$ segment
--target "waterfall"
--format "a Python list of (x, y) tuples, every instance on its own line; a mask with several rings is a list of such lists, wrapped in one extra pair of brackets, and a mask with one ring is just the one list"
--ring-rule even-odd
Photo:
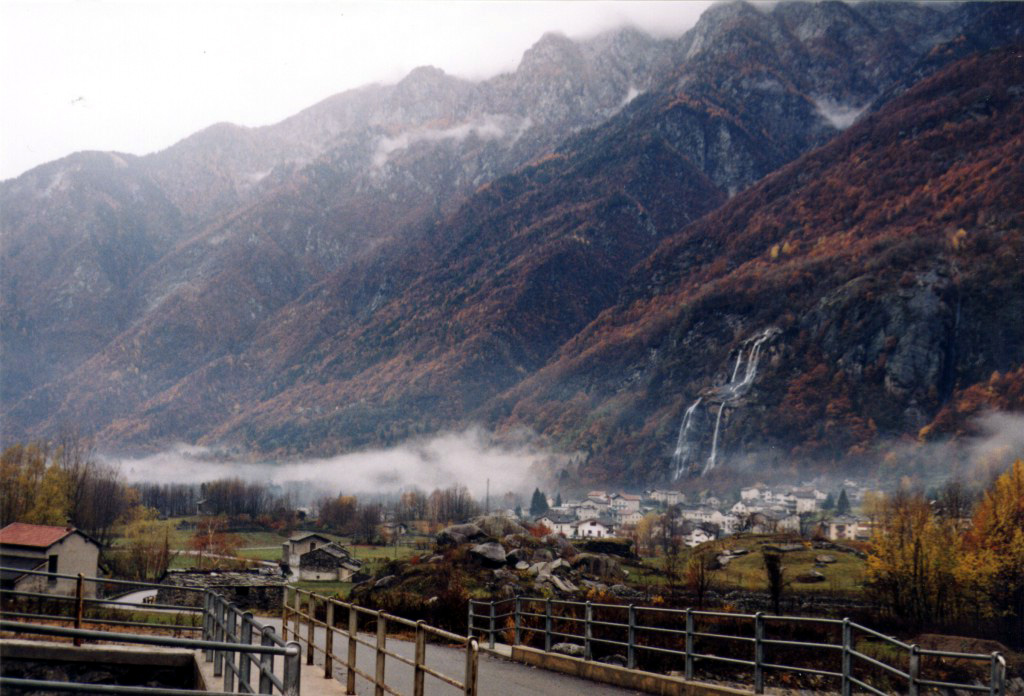
[(678, 480), (686, 471), (694, 475), (698, 471), (693, 460), (696, 454), (689, 435), (693, 418), (696, 410), (706, 395), (709, 401), (719, 401), (719, 407), (714, 430), (710, 455), (699, 475), (705, 475), (715, 468), (717, 460), (717, 449), (723, 412), (726, 405), (732, 406), (750, 390), (756, 378), (762, 349), (765, 343), (780, 333), (777, 327), (771, 327), (743, 341), (738, 348), (735, 362), (729, 381), (725, 384), (709, 389), (686, 409), (678, 432), (676, 445), (672, 459), (672, 480)]
[(711, 453), (703, 470), (700, 475), (705, 475), (714, 469), (717, 455), (717, 445), (719, 434), (722, 415), (725, 405), (724, 400), (720, 405), (716, 421), (713, 437)]
[(737, 353), (737, 358), (731, 378), (730, 382), (735, 382), (737, 376), (742, 362), (742, 346)]
[(687, 435), (690, 429), (693, 415), (704, 397), (699, 397), (695, 402), (688, 407), (681, 422), (677, 438), (677, 442), (673, 457), (673, 471), (672, 480), (678, 480), (684, 472), (688, 463), (690, 452), (690, 445), (687, 439)]

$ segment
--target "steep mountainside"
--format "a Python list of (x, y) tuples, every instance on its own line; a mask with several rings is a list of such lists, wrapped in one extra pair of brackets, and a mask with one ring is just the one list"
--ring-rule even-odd
[[(1021, 336), (1013, 332), (1015, 304), (985, 305), (995, 292), (1020, 293), (1020, 269), (989, 285), (1003, 238), (1017, 254), (1014, 160), (1020, 100), (1011, 53), (981, 64), (976, 50), (1013, 40), (1014, 6), (943, 8), (914, 4), (793, 3), (762, 11), (743, 4), (716, 5), (678, 42), (658, 42), (628, 30), (580, 43), (549, 34), (527, 53), (517, 71), (476, 85), (422, 67), (393, 87), (371, 87), (340, 95), (268, 130), (216, 126), (159, 155), (125, 161), (176, 222), (148, 218), (139, 229), (162, 244), (127, 269), (120, 320), (75, 328), (95, 338), (44, 379), (34, 377), (32, 355), (52, 353), (60, 321), (42, 333), (29, 323), (16, 344), (4, 330), (4, 352), (20, 351), (19, 372), (3, 374), (4, 437), (42, 435), (70, 422), (97, 433), (106, 447), (152, 449), (177, 441), (236, 444), (271, 454), (330, 453), (479, 421), (504, 429), (535, 427), (559, 447), (586, 453), (585, 475), (651, 480), (704, 469), (707, 462), (757, 448), (818, 459), (865, 450), (882, 435), (915, 432), (989, 373), (1020, 365)], [(59, 236), (21, 217), (4, 222), (4, 271), (32, 257), (8, 254), (7, 239), (37, 238), (60, 250)], [(39, 300), (23, 277), (3, 304), (4, 327)], [(898, 97), (910, 83), (965, 55), (967, 61)], [(33, 172), (3, 186), (1, 203), (25, 188)], [(988, 88), (985, 68), (1009, 71)], [(95, 210), (95, 198), (85, 195), (77, 205)]]
[[(936, 415), (972, 385), (988, 386), (993, 371), (1008, 372), (1011, 384), (992, 383), (993, 398), (1020, 391), (1024, 358), (1024, 208), (1024, 174), (1018, 164), (1024, 156), (1024, 62), (1020, 48), (965, 60), (918, 85), (823, 148), (801, 158), (669, 240), (633, 272), (625, 298), (562, 348), (553, 362), (500, 399), (493, 412), (507, 424), (529, 424), (570, 446), (592, 452), (586, 475), (596, 477), (631, 462), (630, 479), (645, 480), (706, 471), (728, 458), (733, 463), (823, 461), (865, 453), (884, 436), (914, 435)], [(1003, 398), (1003, 407), (1024, 408)]]

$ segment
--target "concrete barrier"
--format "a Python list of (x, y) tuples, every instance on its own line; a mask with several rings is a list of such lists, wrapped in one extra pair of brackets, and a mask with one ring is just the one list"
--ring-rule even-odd
[(754, 692), (690, 681), (676, 677), (673, 677), (571, 657), (522, 646), (512, 646), (511, 651), (511, 660), (539, 668), (564, 673), (581, 678), (662, 696), (709, 696), (726, 695), (749, 696)]

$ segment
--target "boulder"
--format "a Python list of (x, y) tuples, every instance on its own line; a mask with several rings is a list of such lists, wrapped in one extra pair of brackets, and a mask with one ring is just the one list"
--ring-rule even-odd
[(387, 575), (377, 580), (373, 586), (373, 589), (386, 589), (394, 585), (398, 582), (398, 577), (395, 575)]
[(512, 565), (522, 562), (529, 562), (533, 556), (532, 550), (527, 548), (515, 548), (507, 553), (507, 562)]
[(554, 587), (554, 588), (563, 593), (573, 593), (578, 590), (577, 586), (567, 579), (554, 574), (551, 574), (544, 579)]
[(495, 538), (501, 538), (507, 535), (513, 534), (524, 535), (529, 533), (524, 527), (513, 520), (507, 517), (499, 515), (482, 516), (473, 520), (473, 524), (480, 529), (488, 536)]
[(529, 570), (531, 566), (528, 562), (524, 561), (520, 561), (515, 564), (515, 569), (518, 571), (524, 571)]
[(822, 554), (815, 557), (815, 562), (822, 564), (829, 564), (836, 563), (837, 561), (836, 557), (828, 554)]
[(796, 582), (807, 583), (816, 583), (825, 581), (826, 577), (821, 573), (817, 571), (812, 570), (800, 575), (795, 578)]
[(550, 652), (576, 657), (584, 658), (585, 652), (584, 646), (572, 643), (564, 642), (556, 643), (551, 646)]
[(480, 527), (471, 523), (463, 524), (453, 525), (444, 529), (437, 534), (436, 541), (439, 546), (451, 545), (457, 545), (485, 538), (487, 536)]
[(574, 557), (571, 564), (573, 568), (597, 577), (604, 578), (621, 578), (625, 575), (621, 567), (617, 561), (606, 554), (581, 553)]
[(535, 551), (532, 556), (532, 560), (535, 562), (545, 562), (552, 561), (555, 557), (554, 553), (549, 549), (545, 548), (542, 548)]
[(601, 663), (616, 666), (623, 667), (627, 667), (627, 658), (620, 654), (613, 654), (598, 659), (597, 661)]
[(487, 542), (472, 547), (469, 551), (470, 557), (487, 566), (498, 567), (506, 565), (506, 553), (504, 548), (498, 542)]

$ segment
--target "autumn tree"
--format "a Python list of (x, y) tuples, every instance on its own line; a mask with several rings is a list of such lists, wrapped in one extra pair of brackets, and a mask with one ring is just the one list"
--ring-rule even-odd
[(158, 581), (169, 567), (172, 560), (178, 554), (170, 549), (171, 522), (157, 520), (158, 512), (154, 509), (139, 506), (136, 510), (132, 520), (124, 526), (124, 542), (119, 549), (108, 557), (108, 562), (118, 576), (143, 581)]
[(221, 568), (233, 565), (238, 561), (235, 557), (238, 548), (241, 544), (241, 540), (238, 536), (227, 532), (227, 519), (222, 516), (217, 517), (209, 516), (201, 519), (194, 534), (188, 542), (189, 549), (199, 558), (197, 564), (200, 568), (204, 567), (204, 558), (212, 568)]
[(686, 587), (696, 598), (698, 608), (702, 608), (704, 600), (707, 594), (714, 586), (715, 574), (710, 568), (710, 561), (713, 554), (713, 550), (699, 552), (695, 550), (688, 559), (684, 571), (684, 582)]
[(71, 511), (67, 479), (60, 467), (52, 461), (48, 447), (45, 443), (14, 444), (4, 449), (0, 457), (0, 517), (5, 525), (15, 521), (36, 524), (62, 525), (68, 522)]
[(960, 549), (960, 536), (953, 521), (935, 515), (931, 505), (920, 493), (900, 489), (888, 499), (873, 540), (873, 546), (867, 561), (867, 585), (870, 593), (897, 616), (920, 625), (936, 617), (955, 613), (957, 598), (956, 568)]
[(970, 532), (966, 536), (965, 551), (961, 564), (961, 577), (976, 581), (976, 586), (990, 603), (991, 611), (1004, 625), (1004, 634), (1019, 647), (1024, 643), (1024, 460), (1017, 459), (1008, 471), (998, 478), (986, 493), (975, 511)]

